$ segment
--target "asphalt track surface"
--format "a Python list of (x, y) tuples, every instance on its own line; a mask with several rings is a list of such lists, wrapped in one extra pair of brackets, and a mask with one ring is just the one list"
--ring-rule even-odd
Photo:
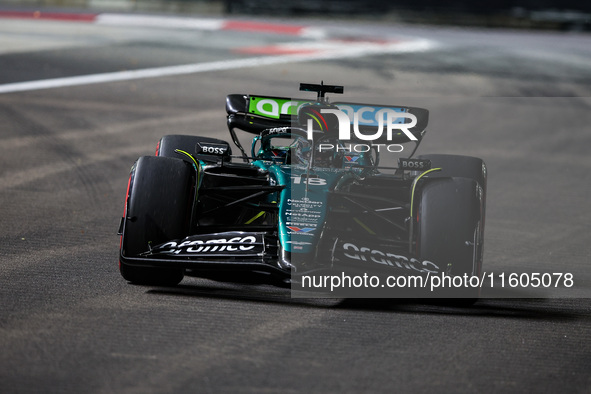
[[(591, 158), (591, 36), (576, 34), (423, 28), (333, 21), (324, 26), (330, 37), (374, 41), (425, 39), (436, 44), (415, 52), (367, 54), (264, 65), (235, 64), (234, 68), (41, 89), (36, 87), (0, 94), (0, 223), (0, 390), (4, 393), (39, 392), (591, 392), (591, 305), (589, 301)], [(484, 269), (493, 273), (520, 272), (574, 273), (575, 286), (547, 298), (527, 298), (524, 289), (495, 289), (473, 306), (463, 308), (416, 300), (312, 300), (291, 298), (288, 291), (270, 286), (231, 284), (187, 278), (176, 289), (128, 285), (117, 272), (118, 228), (129, 169), (138, 156), (152, 154), (161, 134), (184, 133), (226, 137), (224, 99), (228, 93), (297, 94), (298, 82), (320, 82), (346, 85), (346, 98), (404, 100), (431, 109), (431, 126), (419, 153), (433, 152), (467, 154), (484, 158), (490, 171)], [(14, 83), (222, 61), (269, 55), (252, 54), (252, 49), (320, 39), (267, 32), (112, 26), (78, 22), (1, 19), (0, 24), (0, 88)]]

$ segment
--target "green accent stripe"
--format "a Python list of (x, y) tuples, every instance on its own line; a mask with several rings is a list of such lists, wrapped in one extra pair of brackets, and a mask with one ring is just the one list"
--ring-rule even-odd
[(261, 211), (256, 215), (245, 223), (246, 224), (250, 224), (262, 216), (266, 214), (266, 212), (265, 211)]
[(358, 224), (370, 234), (372, 235), (376, 235), (377, 234), (373, 231), (366, 225), (357, 218), (355, 217), (352, 219)]
[(178, 153), (183, 154), (189, 157), (193, 162), (196, 168), (200, 165), (199, 164), (195, 158), (189, 153), (185, 151), (178, 149), (176, 149), (175, 152)]
[(195, 194), (195, 201), (197, 201), (198, 197), (198, 190), (201, 184), (201, 167), (200, 162), (199, 162), (189, 153), (185, 151), (176, 148), (175, 152), (181, 154), (183, 154), (187, 156), (192, 160), (194, 164), (193, 165), (197, 173), (197, 184), (196, 186), (197, 190)]

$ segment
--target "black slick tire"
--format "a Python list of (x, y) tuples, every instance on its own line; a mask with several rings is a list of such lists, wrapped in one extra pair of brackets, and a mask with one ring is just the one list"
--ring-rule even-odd
[[(436, 264), (445, 275), (453, 277), (464, 276), (471, 277), (480, 275), (482, 267), (483, 205), (482, 190), (480, 186), (474, 179), (466, 178), (436, 178), (429, 179), (422, 189), (417, 215), (415, 219), (418, 225), (417, 234), (417, 253), (422, 261), (426, 260)], [(479, 297), (479, 287), (463, 286), (457, 288), (451, 286), (440, 294), (445, 297), (456, 297), (465, 301), (457, 304), (471, 304)]]
[[(170, 240), (183, 238), (188, 235), (194, 192), (194, 171), (190, 165), (183, 160), (164, 157), (145, 156), (138, 159), (132, 170), (126, 212), (121, 249), (123, 255), (129, 257), (137, 256), (149, 250), (151, 246), (155, 246)], [(154, 267), (130, 265), (120, 261), (120, 272), (125, 279), (135, 284), (150, 285), (172, 286), (177, 284), (183, 279), (184, 273), (183, 269), (176, 267)]]

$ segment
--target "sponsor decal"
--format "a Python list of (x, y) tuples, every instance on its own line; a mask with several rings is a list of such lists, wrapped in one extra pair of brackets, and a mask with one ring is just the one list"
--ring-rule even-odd
[[(339, 142), (356, 141), (365, 141), (365, 144), (350, 144), (345, 147), (337, 144), (321, 144), (320, 150), (345, 150), (349, 152), (362, 153), (375, 149), (379, 152), (401, 153), (404, 147), (398, 143), (394, 144), (373, 144), (379, 140), (385, 143), (384, 138), (388, 141), (401, 142), (400, 138), (405, 138), (409, 141), (418, 141), (417, 137), (410, 130), (418, 124), (418, 118), (406, 108), (343, 103), (335, 103), (333, 108), (320, 108), (316, 110), (312, 108), (309, 112), (306, 126), (308, 139), (313, 140), (314, 130), (326, 131), (330, 129), (329, 125), (338, 125), (338, 138)], [(282, 116), (296, 117), (301, 106), (314, 102), (282, 98), (249, 96), (249, 113), (278, 120)], [(272, 131), (276, 133), (284, 132), (281, 128), (277, 128)]]
[(307, 233), (312, 231), (316, 229), (314, 228), (302, 228), (294, 226), (287, 226), (287, 228), (288, 228), (294, 232), (300, 232)]
[(297, 115), (299, 107), (304, 104), (309, 103), (309, 101), (303, 101), (287, 99), (262, 97), (250, 96), (249, 107), (248, 111), (253, 114), (270, 118), (279, 119), (281, 115)]
[(366, 247), (359, 247), (352, 243), (350, 242), (342, 244), (342, 255), (349, 259), (380, 264), (404, 269), (421, 273), (439, 273), (440, 269), (437, 265), (429, 261), (420, 261), (413, 257), (406, 256), (399, 253), (392, 253)]
[(298, 199), (287, 198), (287, 207), (285, 211), (286, 226), (290, 234), (313, 237), (314, 236), (313, 231), (317, 229), (323, 217), (323, 201), (315, 201), (305, 197)]
[(405, 122), (404, 117), (405, 109), (396, 107), (371, 106), (350, 104), (339, 104), (338, 106), (339, 110), (346, 113), (351, 122), (357, 125), (380, 126), (387, 117), (387, 113), (398, 117), (393, 119), (393, 123), (399, 123), (401, 124)]
[(400, 168), (406, 170), (414, 170), (423, 171), (431, 169), (431, 160), (413, 159), (407, 159), (399, 158), (398, 163)]
[[(348, 141), (352, 139), (351, 125), (353, 125), (353, 133), (357, 139), (365, 141), (373, 141), (379, 139), (385, 131), (388, 140), (392, 140), (393, 136), (402, 133), (407, 136), (410, 141), (418, 140), (409, 129), (417, 125), (417, 116), (408, 112), (406, 108), (368, 105), (346, 104), (336, 104), (337, 109), (321, 108), (320, 113), (314, 111), (321, 119), (315, 119), (316, 123), (323, 129), (322, 124), (327, 124), (322, 115), (327, 114), (332, 114), (336, 116), (339, 124), (339, 140)], [(281, 115), (297, 116), (299, 107), (312, 102), (308, 101), (267, 97), (250, 96), (248, 112), (253, 114), (274, 119), (279, 119)], [(374, 134), (364, 134), (359, 130), (360, 125), (376, 127), (377, 129)], [(312, 140), (313, 130), (313, 119), (308, 119), (307, 123), (308, 131), (308, 139)]]
[(290, 240), (285, 242), (292, 245), (292, 249), (295, 250), (304, 250), (304, 248), (310, 245), (314, 245), (310, 242), (293, 241)]
[(257, 254), (263, 252), (263, 240), (261, 234), (248, 234), (236, 232), (225, 233), (209, 235), (205, 236), (201, 235), (191, 236), (181, 240), (173, 240), (157, 246), (151, 250), (151, 254), (158, 254), (184, 256), (212, 255), (219, 254), (225, 255), (240, 254)]
[(305, 197), (301, 199), (296, 199), (288, 198), (287, 201), (288, 207), (286, 211), (289, 215), (301, 213), (306, 215), (311, 218), (319, 218), (322, 211), (324, 205), (322, 201), (314, 201)]
[(197, 154), (219, 155), (221, 156), (225, 155), (228, 150), (228, 146), (223, 144), (208, 143), (202, 142), (197, 143)]
[(281, 134), (288, 133), (291, 131), (291, 127), (276, 127), (268, 129), (267, 128), (267, 133), (270, 134)]

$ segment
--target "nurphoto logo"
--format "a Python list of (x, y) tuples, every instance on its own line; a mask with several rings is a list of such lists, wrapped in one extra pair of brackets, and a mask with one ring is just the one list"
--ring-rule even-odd
[[(339, 139), (345, 141), (351, 140), (351, 123), (353, 123), (353, 131), (357, 139), (365, 141), (374, 141), (382, 137), (385, 125), (387, 140), (392, 141), (393, 130), (400, 130), (412, 141), (417, 141), (417, 138), (409, 129), (417, 125), (417, 119), (414, 114), (395, 111), (389, 108), (383, 108), (376, 111), (376, 107), (361, 107), (356, 110), (351, 106), (342, 105), (337, 109), (332, 109), (324, 108), (320, 109), (320, 114), (332, 114), (336, 116), (338, 120), (339, 130)], [(359, 129), (360, 119), (362, 124), (373, 126), (377, 125), (377, 131), (372, 135), (363, 134)], [(313, 131), (313, 119), (307, 119), (307, 127), (308, 139), (312, 139)], [(371, 112), (374, 116), (369, 118), (364, 115)], [(411, 119), (410, 123), (404, 123), (404, 119)]]

